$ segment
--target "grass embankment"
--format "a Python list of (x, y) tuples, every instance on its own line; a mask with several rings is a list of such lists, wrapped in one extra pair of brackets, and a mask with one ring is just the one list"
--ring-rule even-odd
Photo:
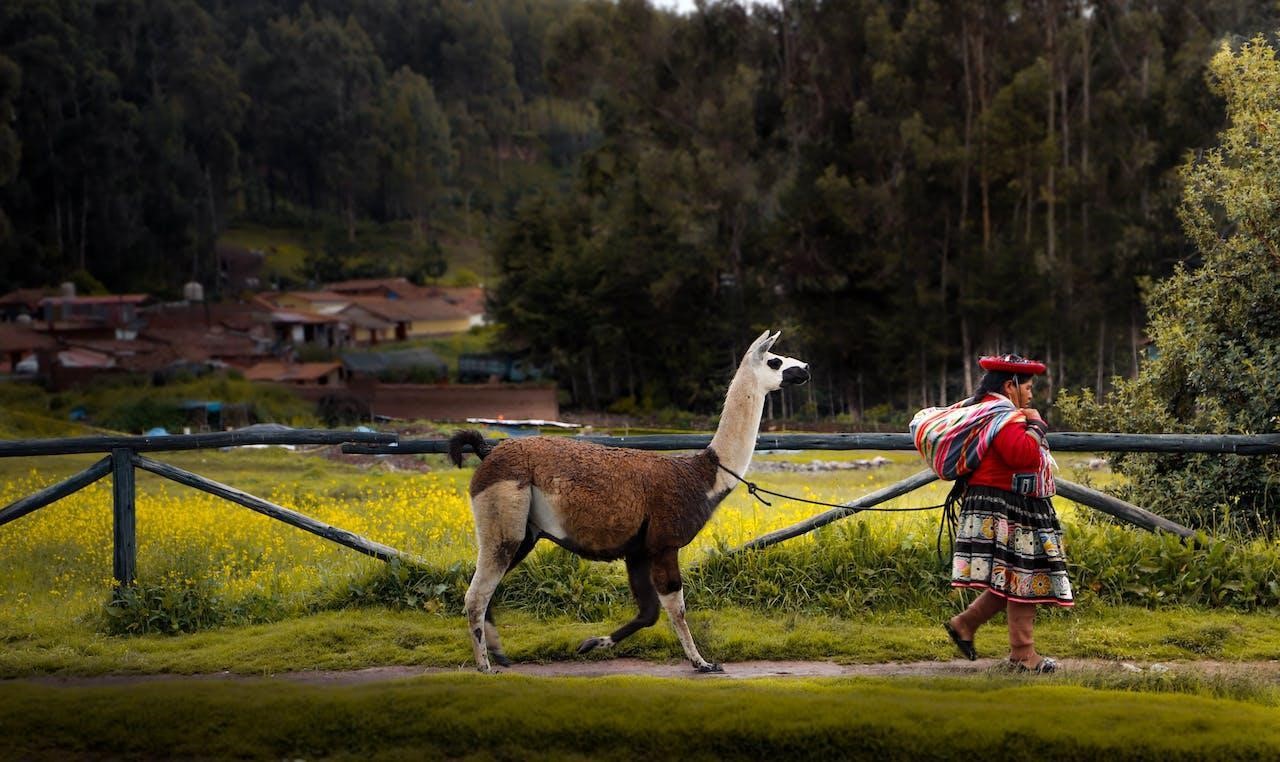
[(678, 756), (682, 759), (868, 757), (905, 760), (1001, 758), (1155, 760), (1272, 758), (1280, 749), (1280, 709), (1228, 699), (1036, 684), (1007, 680), (805, 680), (737, 682), (612, 678), (541, 680), (513, 676), (443, 675), (373, 686), (323, 687), (258, 682), (197, 684), (174, 682), (70, 690), (37, 685), (9, 685), (0, 695), (0, 730), (14, 758), (116, 757), (281, 758), (376, 758), (627, 759)]

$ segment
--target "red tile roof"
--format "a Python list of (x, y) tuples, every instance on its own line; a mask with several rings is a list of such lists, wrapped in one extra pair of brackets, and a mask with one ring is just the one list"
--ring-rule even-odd
[(121, 294), (119, 295), (103, 295), (70, 297), (56, 296), (48, 296), (41, 299), (39, 303), (56, 305), (71, 304), (110, 304), (127, 303), (138, 304), (151, 299), (150, 295), (144, 294)]
[(6, 323), (0, 323), (0, 352), (7, 352), (30, 351), (40, 349), (50, 349), (57, 346), (57, 342), (46, 334), (35, 330), (28, 326), (18, 323)]
[(467, 319), (471, 316), (468, 312), (438, 296), (434, 297), (409, 299), (388, 299), (377, 297), (355, 297), (352, 304), (358, 305), (377, 317), (394, 322)]

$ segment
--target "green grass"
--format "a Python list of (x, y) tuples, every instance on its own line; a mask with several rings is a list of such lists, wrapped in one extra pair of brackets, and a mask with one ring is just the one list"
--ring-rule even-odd
[(1004, 678), (977, 680), (828, 679), (736, 681), (695, 681), (629, 677), (546, 679), (458, 674), (430, 676), (378, 685), (315, 686), (259, 681), (170, 682), (75, 688), (10, 683), (0, 694), (0, 729), (9, 757), (26, 759), (175, 757), (267, 759), (440, 759), (622, 759), (678, 757), (682, 759), (863, 757), (892, 760), (997, 758), (1154, 760), (1271, 758), (1280, 752), (1280, 709), (1248, 702), (1200, 695), (1173, 695)]
[[(324, 246), (324, 234), (302, 228), (274, 227), (241, 221), (221, 235), (220, 242), (248, 250), (259, 250), (265, 254), (262, 277), (266, 285), (277, 278), (301, 284), (307, 280), (306, 260), (308, 254)], [(362, 259), (389, 268), (394, 273), (412, 272), (418, 264), (413, 259), (415, 246), (411, 224), (407, 220), (381, 224), (366, 222), (357, 227), (356, 250), (367, 256), (350, 258), (349, 265), (359, 265)], [(450, 228), (440, 235), (439, 242), (448, 266), (441, 282), (446, 283), (467, 273), (482, 279), (495, 277), (494, 269), (482, 238), (487, 234), (483, 222), (474, 224), (471, 237), (466, 236), (464, 221), (451, 214), (444, 214), (436, 222), (443, 222)]]
[[(234, 672), (249, 675), (313, 669), (355, 669), (385, 665), (469, 666), (472, 659), (464, 619), (456, 612), (425, 613), (370, 606), (299, 616), (268, 624), (226, 627), (182, 635), (107, 636), (84, 622), (72, 627), (53, 619), (0, 617), (0, 677), (11, 678), (53, 674), (78, 675)], [(688, 598), (690, 628), (703, 655), (722, 662), (798, 659), (861, 663), (893, 661), (939, 661), (955, 659), (954, 649), (940, 627), (941, 616), (914, 611), (870, 612), (853, 618), (784, 611), (769, 613), (737, 608), (705, 609), (692, 597)], [(1273, 613), (1244, 614), (1186, 608), (1159, 610), (1123, 606), (1041, 615), (1036, 630), (1037, 648), (1057, 657), (1146, 662), (1179, 662), (1206, 659), (1241, 662), (1280, 660), (1280, 618)], [(575, 646), (588, 637), (606, 634), (634, 615), (632, 608), (616, 607), (594, 622), (495, 608), (507, 655), (519, 662), (575, 661)], [(656, 626), (641, 631), (609, 653), (587, 658), (606, 659), (621, 656), (675, 662), (684, 656), (665, 615)], [(1000, 616), (978, 634), (977, 645), (981, 656), (999, 658), (1007, 654), (1007, 634)]]
[(296, 281), (305, 280), (304, 264), (307, 253), (313, 245), (305, 231), (295, 231), (272, 228), (246, 223), (242, 223), (224, 232), (220, 238), (220, 242), (250, 250), (261, 250), (264, 254), (263, 277), (264, 283), (280, 277)]

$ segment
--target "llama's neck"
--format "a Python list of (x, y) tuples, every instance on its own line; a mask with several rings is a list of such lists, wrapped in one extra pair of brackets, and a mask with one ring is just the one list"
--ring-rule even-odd
[[(710, 446), (717, 456), (721, 465), (739, 475), (745, 476), (753, 455), (763, 410), (765, 393), (758, 387), (744, 363), (730, 384), (719, 424)], [(738, 485), (737, 479), (722, 471), (717, 477), (715, 491), (720, 492)]]

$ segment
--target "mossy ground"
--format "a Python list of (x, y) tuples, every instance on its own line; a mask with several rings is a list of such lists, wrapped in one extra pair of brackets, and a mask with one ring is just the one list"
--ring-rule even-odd
[(314, 686), (268, 681), (233, 682), (168, 680), (145, 684), (70, 688), (25, 683), (7, 684), (0, 693), (0, 729), (8, 757), (28, 759), (97, 758), (385, 759), (742, 758), (760, 759), (869, 758), (896, 760), (1002, 758), (1050, 760), (1264, 759), (1280, 754), (1280, 709), (1259, 703), (1200, 695), (1143, 692), (1011, 678), (954, 679), (813, 679), (738, 681), (695, 681), (630, 677), (540, 679), (509, 675), (449, 674), (371, 685)]

